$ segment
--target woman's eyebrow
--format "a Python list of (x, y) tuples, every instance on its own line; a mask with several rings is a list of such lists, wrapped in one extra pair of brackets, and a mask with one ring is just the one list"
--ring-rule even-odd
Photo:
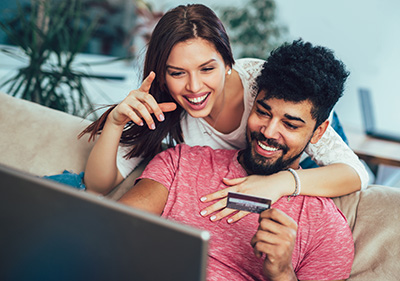
[[(172, 68), (178, 70), (184, 70), (183, 68), (174, 66), (172, 65), (168, 65), (167, 63), (166, 68), (169, 69), (167, 68)], [(215, 61), (215, 59), (211, 59), (207, 61), (206, 62), (201, 64), (200, 67), (202, 67), (210, 63)]]

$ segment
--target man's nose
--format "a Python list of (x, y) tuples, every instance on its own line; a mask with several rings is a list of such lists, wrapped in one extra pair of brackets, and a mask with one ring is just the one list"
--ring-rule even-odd
[(186, 86), (187, 90), (195, 93), (200, 91), (202, 87), (202, 81), (198, 74), (190, 74), (189, 79)]
[(279, 139), (279, 127), (277, 123), (272, 120), (269, 121), (268, 124), (263, 125), (261, 128), (260, 132), (268, 139)]

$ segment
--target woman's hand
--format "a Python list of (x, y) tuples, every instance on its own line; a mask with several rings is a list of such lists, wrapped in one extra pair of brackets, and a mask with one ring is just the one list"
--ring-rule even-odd
[[(223, 183), (227, 185), (228, 187), (211, 194), (207, 194), (200, 199), (203, 203), (212, 202), (210, 201), (218, 200), (218, 201), (202, 210), (200, 214), (205, 217), (213, 214), (209, 219), (213, 221), (217, 221), (231, 215), (227, 221), (229, 223), (235, 222), (246, 216), (250, 212), (243, 211), (239, 211), (232, 209), (226, 208), (228, 191), (235, 192), (258, 196), (271, 199), (271, 203), (273, 203), (286, 194), (284, 186), (294, 189), (294, 181), (292, 175), (286, 171), (267, 176), (251, 175), (243, 178), (229, 179), (223, 179)], [(236, 212), (233, 216), (232, 214)]]
[(151, 72), (144, 80), (139, 89), (131, 91), (125, 99), (113, 109), (108, 119), (113, 124), (117, 126), (125, 126), (130, 121), (131, 121), (140, 126), (144, 126), (143, 118), (149, 128), (153, 130), (155, 129), (155, 123), (151, 115), (153, 113), (160, 122), (164, 120), (164, 116), (163, 112), (169, 112), (176, 109), (176, 104), (171, 102), (158, 104), (154, 98), (149, 92), (152, 84), (155, 78), (155, 73)]

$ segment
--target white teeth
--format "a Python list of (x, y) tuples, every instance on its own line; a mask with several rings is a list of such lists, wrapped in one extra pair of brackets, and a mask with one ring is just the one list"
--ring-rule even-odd
[(258, 140), (258, 144), (263, 150), (270, 151), (276, 151), (279, 149), (277, 148), (272, 147), (268, 146), (267, 146), (259, 141)]
[(186, 98), (192, 103), (200, 103), (202, 102), (207, 98), (208, 94), (205, 95), (200, 97), (192, 98)]

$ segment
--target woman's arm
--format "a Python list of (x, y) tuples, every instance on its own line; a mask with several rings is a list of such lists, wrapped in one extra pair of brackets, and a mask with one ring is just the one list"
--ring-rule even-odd
[(103, 194), (107, 194), (114, 187), (120, 183), (123, 179), (122, 175), (119, 173), (116, 162), (118, 148), (119, 142), (124, 126), (117, 126), (107, 120), (100, 136), (93, 148), (90, 154), (86, 165), (84, 177), (84, 181), (87, 191), (90, 191)]
[[(351, 169), (344, 169), (345, 174), (338, 174), (346, 179), (347, 184), (343, 188), (350, 191), (339, 194), (333, 191), (336, 196), (347, 194), (365, 187), (368, 185), (369, 177), (365, 167), (358, 157), (341, 138), (330, 125), (319, 141), (315, 144), (309, 144), (305, 152), (320, 166), (326, 166), (334, 164), (344, 164), (353, 169), (356, 174), (352, 173)], [(334, 189), (343, 187), (338, 187), (335, 180), (328, 186)], [(312, 195), (325, 196), (322, 194), (309, 194)], [(331, 171), (335, 173), (335, 170)], [(331, 175), (332, 178), (335, 175)]]
[[(327, 166), (310, 169), (297, 170), (301, 185), (301, 195), (328, 197), (335, 197), (345, 195), (356, 191), (368, 184), (368, 174), (365, 168), (353, 151), (349, 148), (330, 126), (316, 145), (310, 144), (307, 150), (318, 164)], [(219, 201), (204, 209), (202, 213), (206, 216), (214, 212), (219, 212), (213, 215), (213, 221), (221, 219), (234, 213), (236, 211), (225, 208), (226, 204), (226, 198), (228, 191), (233, 191), (270, 198), (273, 202), (277, 201), (280, 197), (291, 195), (295, 189), (295, 181), (293, 175), (287, 171), (282, 171), (269, 176), (260, 176), (252, 175), (244, 178), (238, 179), (225, 180), (225, 184), (230, 187), (212, 194), (209, 194), (202, 197), (203, 202)], [(234, 222), (245, 216), (246, 212), (241, 211), (229, 218), (228, 222)]]
[[(274, 204), (280, 197), (292, 195), (295, 190), (296, 183), (293, 175), (289, 171), (286, 170), (267, 176), (252, 175), (244, 178), (228, 179), (224, 179), (224, 183), (229, 187), (211, 194), (204, 195), (200, 200), (206, 202), (218, 201), (204, 209), (202, 213), (205, 217), (213, 213), (213, 222), (229, 216), (228, 223), (233, 223), (249, 213), (241, 211), (232, 216), (231, 215), (237, 211), (225, 207), (227, 201), (226, 197), (229, 191), (231, 191), (258, 196), (271, 199)], [(296, 170), (300, 180), (301, 186), (301, 195), (328, 197), (335, 197), (350, 193), (359, 190), (359, 182), (357, 173), (352, 168), (345, 164), (333, 164), (328, 166), (309, 169), (302, 169)]]
[(164, 120), (164, 112), (172, 111), (176, 109), (176, 104), (172, 103), (164, 103), (158, 104), (149, 92), (152, 83), (155, 77), (154, 72), (151, 72), (143, 82), (139, 89), (130, 92), (128, 96), (109, 113), (100, 136), (93, 148), (89, 156), (85, 171), (84, 180), (87, 190), (102, 194), (106, 194), (124, 179), (117, 167), (117, 155), (119, 142), (125, 126), (129, 121), (133, 121), (137, 126), (143, 126), (145, 122), (150, 129), (155, 130), (155, 123), (151, 114), (154, 114), (160, 122)]

